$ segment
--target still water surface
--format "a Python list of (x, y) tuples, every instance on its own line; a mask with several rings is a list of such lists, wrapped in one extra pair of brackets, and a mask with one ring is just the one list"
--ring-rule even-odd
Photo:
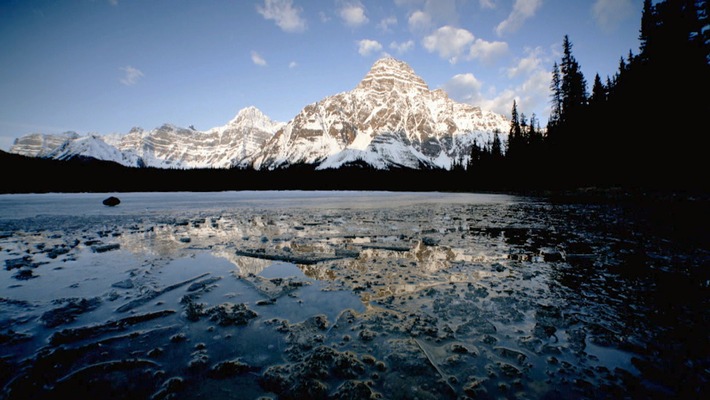
[(120, 193), (121, 204), (113, 209), (100, 204), (109, 194), (1, 195), (0, 202), (0, 371), (1, 398), (58, 398), (65, 395), (110, 398), (422, 398), (703, 398), (710, 383), (710, 282), (707, 228), (696, 224), (690, 230), (664, 207), (635, 204), (557, 203), (541, 198), (485, 194), (354, 192), (228, 192), (220, 193)]

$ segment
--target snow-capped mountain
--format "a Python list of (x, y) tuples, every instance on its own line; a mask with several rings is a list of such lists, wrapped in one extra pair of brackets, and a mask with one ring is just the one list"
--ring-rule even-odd
[(82, 136), (72, 132), (56, 135), (32, 134), (17, 139), (9, 152), (30, 156), (68, 159), (81, 156), (116, 162), (127, 166), (171, 168), (227, 168), (235, 166), (272, 169), (299, 163), (315, 164), (319, 169), (336, 168), (350, 164), (367, 164), (380, 169), (395, 167), (424, 168), (449, 168), (456, 162), (467, 162), (473, 141), (481, 145), (491, 142), (495, 132), (501, 132), (501, 142), (506, 141), (509, 122), (506, 117), (474, 106), (452, 101), (443, 90), (430, 90), (426, 83), (404, 62), (389, 57), (377, 60), (364, 78), (353, 90), (334, 95), (307, 106), (288, 123), (274, 122), (253, 106), (243, 109), (226, 125), (203, 131), (166, 124), (150, 131), (134, 128), (126, 134), (90, 135)]
[(79, 138), (81, 136), (75, 132), (65, 132), (60, 134), (52, 134), (32, 133), (16, 139), (10, 150), (11, 153), (32, 157), (49, 157), (58, 148), (68, 142)]
[(454, 162), (467, 159), (474, 139), (481, 145), (490, 142), (495, 131), (506, 132), (510, 122), (502, 115), (482, 110), (478, 107), (453, 101), (441, 90), (430, 90), (426, 83), (404, 62), (388, 57), (377, 61), (356, 88), (351, 91), (337, 94), (307, 106), (266, 144), (265, 148), (251, 159), (255, 168), (271, 168), (297, 163), (319, 164), (318, 168), (336, 168), (351, 163), (365, 163), (381, 169), (397, 166), (414, 168), (427, 167), (450, 168)]
[(85, 156), (108, 161), (114, 161), (127, 166), (146, 166), (164, 168), (227, 168), (237, 165), (243, 165), (246, 157), (259, 150), (283, 124), (271, 120), (255, 107), (249, 107), (242, 110), (226, 125), (203, 131), (166, 124), (150, 131), (134, 128), (126, 134), (111, 134), (102, 136), (94, 134), (83, 136), (73, 133), (54, 135), (31, 134), (17, 139), (9, 152), (31, 156), (67, 159), (79, 156)]

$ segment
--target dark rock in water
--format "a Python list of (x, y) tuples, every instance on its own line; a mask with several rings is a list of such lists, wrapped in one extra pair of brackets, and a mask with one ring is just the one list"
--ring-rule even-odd
[(74, 321), (81, 314), (98, 308), (101, 303), (101, 299), (97, 297), (88, 299), (84, 298), (78, 299), (65, 299), (61, 302), (67, 303), (62, 306), (48, 311), (43, 314), (39, 319), (48, 327), (54, 327)]
[(18, 270), (18, 272), (12, 277), (18, 280), (27, 280), (32, 279), (38, 277), (38, 275), (34, 274), (33, 269), (29, 267), (23, 267)]
[(9, 271), (13, 269), (20, 269), (24, 267), (34, 267), (31, 256), (24, 256), (20, 258), (8, 259), (5, 260), (5, 269)]
[(120, 244), (116, 243), (114, 244), (110, 244), (94, 246), (91, 248), (94, 253), (102, 253), (114, 250), (120, 249)]
[(422, 243), (427, 246), (438, 246), (440, 240), (430, 237), (423, 237), (422, 239)]
[(125, 280), (114, 283), (110, 286), (117, 288), (126, 289), (130, 289), (134, 287), (134, 285), (133, 281), (129, 279), (125, 279)]
[(238, 304), (228, 303), (223, 303), (208, 310), (208, 312), (211, 316), (210, 319), (216, 322), (221, 326), (237, 325), (235, 326), (245, 325), (252, 319), (259, 315), (246, 307), (246, 305), (242, 303)]
[(239, 360), (226, 360), (228, 361), (223, 361), (213, 366), (209, 372), (209, 374), (212, 378), (219, 379), (224, 379), (236, 376), (250, 371), (250, 366), (246, 364)]
[(112, 196), (103, 200), (103, 204), (107, 206), (111, 206), (112, 207), (117, 205), (120, 204), (120, 200), (117, 198)]

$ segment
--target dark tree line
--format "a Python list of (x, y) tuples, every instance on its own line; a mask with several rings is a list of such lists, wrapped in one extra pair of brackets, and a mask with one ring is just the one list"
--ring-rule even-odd
[(540, 128), (535, 115), (528, 120), (514, 101), (507, 146), (503, 154), (496, 153), (492, 147), (473, 146), (469, 172), (474, 176), (495, 175), (513, 187), (548, 187), (598, 185), (617, 185), (634, 187), (707, 188), (708, 174), (703, 137), (710, 133), (706, 119), (710, 111), (710, 0), (667, 0), (654, 5), (650, 0), (645, 0), (641, 19), (639, 55), (631, 53), (620, 58), (618, 72), (604, 80), (597, 74), (588, 93), (588, 83), (573, 52), (573, 45), (568, 36), (564, 36), (561, 60), (552, 66), (551, 93), (551, 113), (545, 131)]

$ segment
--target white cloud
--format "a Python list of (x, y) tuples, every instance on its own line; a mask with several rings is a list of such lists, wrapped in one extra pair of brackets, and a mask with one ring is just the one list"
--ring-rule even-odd
[(359, 2), (353, 3), (344, 3), (342, 7), (340, 8), (339, 13), (340, 16), (347, 26), (354, 27), (358, 27), (367, 23), (369, 20), (365, 13), (365, 9), (363, 5)]
[(616, 29), (622, 21), (634, 15), (635, 12), (633, 2), (632, 0), (596, 0), (592, 8), (592, 13), (595, 20), (603, 31), (610, 32)]
[(542, 125), (547, 121), (543, 116), (549, 115), (550, 110), (549, 103), (549, 87), (552, 73), (539, 66), (530, 70), (523, 80), (499, 91), (476, 78), (473, 74), (469, 73), (455, 75), (446, 83), (442, 87), (449, 95), (454, 100), (478, 106), (486, 110), (490, 110), (506, 116), (510, 116), (513, 100), (517, 101), (519, 111), (525, 113), (529, 118), (534, 112)]
[[(457, 25), (461, 15), (465, 15), (458, 6), (465, 2), (461, 0), (394, 0), (397, 6), (408, 8), (410, 13), (410, 29), (422, 27), (415, 24), (418, 21), (422, 26), (425, 21), (426, 28), (430, 25)], [(421, 18), (425, 18), (424, 22)]]
[(276, 25), (286, 32), (301, 32), (305, 31), (307, 27), (306, 20), (301, 17), (302, 9), (299, 7), (293, 7), (293, 0), (264, 0), (264, 6), (257, 5), (257, 10), (265, 19), (275, 21)]
[[(549, 88), (552, 76), (550, 72), (542, 69), (538, 69), (528, 77), (520, 86), (515, 89), (519, 96), (519, 110), (524, 113), (529, 117), (534, 111), (537, 115), (538, 119), (542, 122), (541, 115), (549, 115), (550, 109), (550, 92)], [(507, 106), (510, 108), (513, 102)]]
[(480, 7), (484, 9), (492, 9), (496, 8), (495, 0), (479, 0)]
[(471, 73), (467, 73), (463, 74), (458, 74), (451, 78), (448, 82), (443, 85), (443, 88), (452, 99), (456, 101), (472, 104), (478, 104), (483, 98), (481, 91), (482, 83)]
[(297, 62), (293, 61), (290, 62), (288, 67), (291, 69), (296, 68), (298, 66)]
[(476, 39), (470, 49), (469, 55), (468, 59), (476, 59), (485, 64), (493, 64), (498, 59), (508, 53), (508, 43), (497, 41), (490, 42), (482, 39)]
[(542, 4), (542, 0), (515, 0), (513, 7), (513, 9), (507, 18), (499, 24), (495, 29), (498, 36), (502, 36), (505, 34), (514, 32), (521, 28), (526, 19), (533, 17)]
[(394, 50), (399, 54), (403, 54), (411, 50), (414, 46), (414, 41), (410, 40), (405, 42), (399, 43), (395, 41), (391, 42), (389, 46), (390, 49)]
[(450, 26), (445, 26), (440, 28), (422, 40), (423, 47), (430, 52), (434, 52), (438, 53), (440, 57), (447, 59), (452, 63), (456, 63), (464, 48), (465, 48), (474, 41), (474, 36), (467, 30)]
[(416, 5), (420, 4), (424, 2), (423, 0), (394, 0), (394, 3), (398, 6), (405, 6)]
[(131, 66), (126, 66), (119, 69), (124, 72), (123, 76), (120, 80), (121, 83), (127, 86), (131, 86), (136, 84), (144, 76), (143, 72), (138, 69)]
[(119, 2), (119, 0), (108, 0), (109, 3), (113, 6), (117, 6)]
[(398, 21), (396, 17), (394, 16), (390, 16), (390, 17), (382, 19), (378, 25), (378, 28), (384, 32), (388, 32), (392, 30), (390, 30), (390, 26), (392, 26), (397, 25)]
[(365, 56), (369, 56), (373, 54), (381, 51), (383, 47), (378, 41), (368, 39), (364, 39), (357, 42), (358, 46), (358, 51), (360, 55)]
[(432, 25), (432, 21), (431, 16), (427, 13), (420, 10), (416, 10), (409, 16), (408, 21), (409, 29), (413, 32), (424, 32), (429, 30)]
[(260, 66), (267, 66), (267, 62), (266, 61), (260, 54), (255, 51), (251, 51), (251, 59), (254, 64)]
[(517, 60), (517, 64), (507, 69), (507, 74), (509, 78), (514, 78), (520, 76), (528, 76), (539, 71), (545, 69), (541, 66), (543, 61), (541, 57), (543, 50), (539, 47), (534, 48), (526, 48), (525, 50), (526, 56)]

